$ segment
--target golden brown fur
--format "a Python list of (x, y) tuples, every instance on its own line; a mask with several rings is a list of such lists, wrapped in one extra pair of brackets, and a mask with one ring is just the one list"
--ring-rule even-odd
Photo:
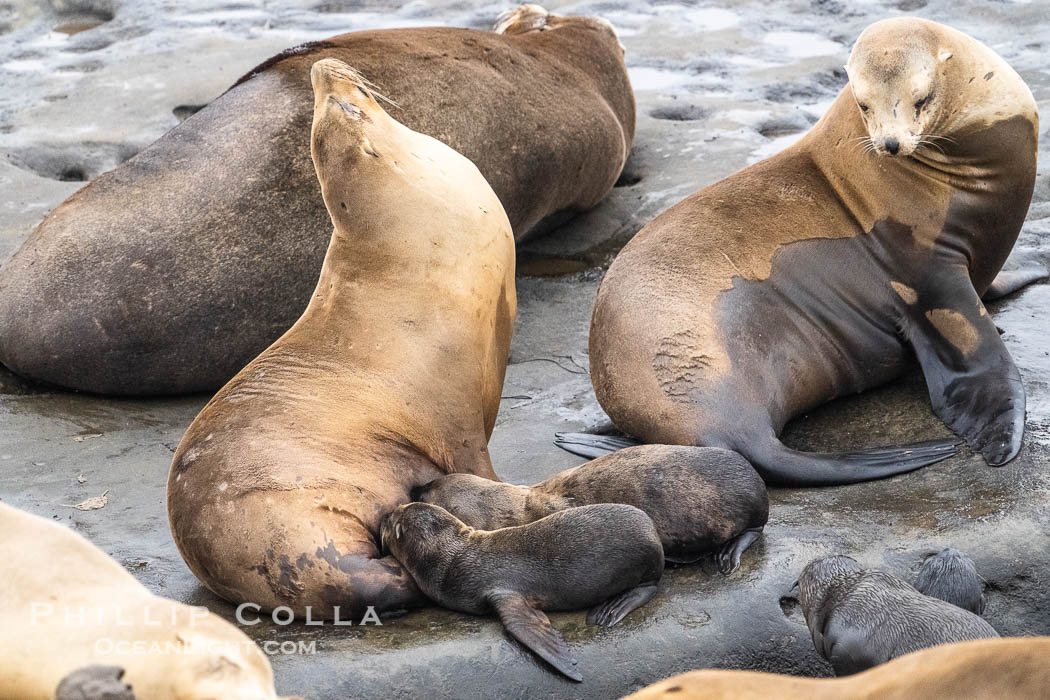
[(302, 616), (309, 606), (314, 619), (373, 606), (379, 611), (401, 608), (420, 602), (414, 583), (394, 559), (380, 557), (375, 537), (382, 515), (407, 499), (410, 488), (447, 473), (462, 472), (495, 478), (486, 446), (497, 412), (515, 311), (513, 235), (499, 201), (473, 163), (438, 141), (404, 127), (385, 113), (353, 71), (335, 59), (324, 59), (312, 68), (315, 97), (312, 155), (335, 229), (313, 300), (296, 324), (225, 386), (199, 414), (178, 447), (169, 479), (168, 508), (173, 534), (190, 568), (209, 588), (230, 601), (289, 606)]

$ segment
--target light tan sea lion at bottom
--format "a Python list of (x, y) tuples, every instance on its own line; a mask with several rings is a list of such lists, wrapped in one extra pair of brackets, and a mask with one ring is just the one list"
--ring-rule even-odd
[(247, 636), (213, 613), (152, 594), (119, 564), (80, 535), (59, 524), (0, 503), (0, 591), (3, 601), (0, 632), (0, 700), (51, 700), (63, 679), (86, 666), (115, 666), (124, 669), (123, 680), (141, 700), (194, 700), (215, 699), (276, 700), (272, 671), (266, 656)]
[(780, 700), (896, 700), (1026, 700), (1044, 697), (1050, 684), (1050, 637), (978, 640), (940, 646), (916, 652), (855, 675), (831, 679), (817, 679), (748, 671), (706, 670), (689, 672), (654, 684), (626, 697), (632, 700), (766, 700), (772, 698)]

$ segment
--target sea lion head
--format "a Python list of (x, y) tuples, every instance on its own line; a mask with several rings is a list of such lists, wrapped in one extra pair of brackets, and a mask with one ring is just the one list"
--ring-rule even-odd
[(868, 133), (870, 148), (881, 155), (908, 157), (923, 145), (936, 146), (941, 134), (937, 133), (938, 117), (951, 93), (947, 86), (946, 69), (953, 52), (942, 40), (944, 33), (936, 31), (934, 23), (906, 18), (878, 22), (868, 27), (859, 37), (850, 55), (846, 68), (850, 86)]
[(509, 519), (513, 525), (522, 524), (525, 517), (526, 501), (531, 489), (495, 481), (471, 474), (457, 473), (443, 476), (412, 490), (411, 500), (438, 505), (463, 522), (477, 529), (488, 530), (506, 526)]
[(806, 619), (812, 629), (816, 620), (821, 619), (833, 608), (837, 598), (835, 590), (862, 569), (858, 562), (851, 557), (839, 555), (818, 558), (810, 562), (801, 573), (797, 582), (800, 604)]
[(930, 556), (924, 561), (917, 577), (915, 587), (926, 595), (940, 599), (979, 615), (983, 613), (985, 603), (982, 580), (972, 559), (954, 548), (947, 548), (937, 554)]
[[(313, 63), (310, 75), (315, 98), (311, 140), (311, 154), (319, 172), (338, 169), (342, 166), (350, 166), (367, 155), (373, 157), (377, 155), (365, 132), (386, 114), (379, 105), (365, 78), (348, 64), (336, 59), (328, 58)], [(359, 148), (352, 148), (355, 143)]]
[(383, 550), (390, 553), (400, 562), (410, 561), (421, 567), (425, 564), (424, 570), (433, 568), (449, 558), (458, 549), (455, 545), (470, 528), (439, 506), (423, 503), (410, 503), (398, 507), (383, 518), (380, 528), (380, 538)]
[(510, 35), (521, 34), (533, 31), (548, 31), (563, 26), (578, 24), (586, 25), (596, 29), (616, 41), (622, 53), (624, 48), (613, 25), (607, 20), (601, 17), (571, 16), (564, 17), (551, 14), (548, 10), (537, 4), (523, 4), (502, 13), (497, 19), (493, 29), (494, 33)]

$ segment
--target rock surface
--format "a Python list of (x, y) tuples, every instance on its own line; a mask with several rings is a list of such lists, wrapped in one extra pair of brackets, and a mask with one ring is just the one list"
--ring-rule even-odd
[[(668, 570), (657, 598), (611, 630), (586, 628), (582, 613), (551, 615), (579, 657), (585, 683), (575, 685), (551, 673), (507, 638), (496, 621), (431, 609), (384, 621), (381, 627), (259, 623), (245, 630), (269, 646), (280, 692), (316, 697), (615, 697), (677, 672), (703, 667), (744, 668), (822, 676), (831, 671), (816, 655), (798, 607), (783, 597), (806, 561), (824, 553), (841, 553), (912, 579), (924, 555), (951, 545), (969, 554), (988, 583), (986, 617), (1004, 636), (1050, 633), (1050, 288), (1044, 283), (990, 307), (1026, 382), (1029, 430), (1019, 459), (998, 470), (968, 452), (919, 472), (881, 482), (821, 490), (774, 490), (767, 534), (745, 555), (741, 570), (727, 579), (696, 566)], [(1050, 114), (1050, 19), (1041, 1), (926, 0), (731, 0), (699, 6), (604, 0), (547, 5), (555, 13), (602, 14), (620, 30), (638, 99), (637, 141), (621, 182), (600, 207), (528, 242), (519, 260), (519, 317), (492, 452), (498, 474), (512, 483), (532, 483), (581, 461), (552, 446), (554, 431), (588, 429), (604, 419), (587, 380), (587, 332), (594, 291), (611, 257), (646, 221), (685, 195), (789, 144), (819, 116), (846, 81), (842, 68), (854, 37), (873, 20), (911, 13), (949, 23), (987, 42), (1017, 69)], [(6, 0), (0, 8), (0, 259), (12, 253), (42, 216), (89, 178), (119, 163), (215, 96), (252, 65), (287, 46), (353, 29), (434, 24), (486, 27), (506, 5), (437, 0), (387, 4), (372, 0), (302, 0), (256, 6), (230, 1)], [(163, 489), (173, 449), (207, 396), (165, 400), (110, 400), (45, 390), (6, 374), (0, 376), (0, 500), (75, 527), (123, 564), (154, 592), (210, 608), (233, 619), (233, 608), (202, 588), (180, 559), (168, 532)], [(890, 386), (829, 405), (789, 425), (787, 442), (810, 450), (897, 443), (947, 435), (931, 412), (921, 376), (915, 373)], [(1044, 125), (1036, 195), (1011, 265), (1031, 257), (1050, 265), (1050, 135)], [(87, 512), (71, 507), (108, 490), (107, 506)]]

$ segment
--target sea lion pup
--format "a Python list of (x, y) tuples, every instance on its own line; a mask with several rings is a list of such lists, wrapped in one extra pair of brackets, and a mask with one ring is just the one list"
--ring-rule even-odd
[(859, 672), (916, 650), (958, 641), (998, 637), (996, 631), (982, 618), (950, 603), (924, 595), (903, 581), (882, 571), (862, 569), (858, 562), (848, 556), (829, 556), (816, 559), (807, 565), (798, 580), (799, 600), (817, 652), (832, 664), (838, 676)]
[(946, 548), (938, 554), (927, 558), (920, 569), (916, 581), (915, 588), (925, 595), (943, 600), (978, 615), (982, 615), (985, 607), (984, 585), (972, 559), (953, 548)]
[(600, 503), (621, 503), (635, 506), (650, 516), (659, 534), (667, 561), (678, 563), (694, 562), (706, 553), (716, 553), (720, 571), (727, 575), (739, 568), (741, 554), (759, 537), (768, 518), (768, 498), (763, 480), (743, 457), (728, 450), (659, 445), (630, 447), (557, 474), (533, 486), (517, 486), (464, 474), (449, 474), (412, 491), (412, 500), (439, 505), (469, 526), (485, 531), (525, 524), (567, 508)]
[(313, 66), (315, 113), (311, 147), (321, 189), (335, 229), (313, 300), (295, 325), (216, 394), (190, 426), (175, 455), (168, 481), (168, 511), (173, 535), (189, 567), (211, 591), (231, 601), (257, 603), (267, 610), (282, 605), (315, 619), (403, 609), (424, 601), (410, 577), (394, 559), (379, 556), (378, 533), (381, 516), (408, 500), (410, 489), (452, 471), (495, 478), (487, 448), (499, 405), (515, 310), (514, 243), (510, 225), (494, 192), (472, 162), (435, 139), (403, 127), (382, 109), (364, 80), (344, 62), (326, 58)]
[(181, 700), (211, 698), (276, 700), (272, 671), (266, 656), (241, 630), (203, 608), (192, 607), (152, 594), (118, 563), (67, 526), (0, 504), (0, 590), (3, 594), (3, 623), (0, 628), (0, 700), (52, 700), (57, 695), (60, 700), (106, 697), (122, 700), (135, 696), (145, 700)]
[(1037, 111), (1029, 88), (1003, 60), (979, 41), (943, 25), (911, 17), (872, 24), (857, 40), (847, 67), (850, 81), (822, 119), (796, 144), (696, 193), (661, 214), (632, 239), (613, 262), (597, 293), (590, 335), (591, 378), (599, 402), (620, 430), (644, 442), (725, 447), (742, 453), (770, 483), (796, 486), (842, 484), (890, 476), (944, 459), (956, 450), (952, 440), (868, 450), (850, 454), (807, 454), (787, 448), (777, 438), (787, 421), (824, 402), (888, 382), (908, 368), (914, 350), (925, 375), (935, 413), (992, 466), (1010, 461), (1020, 449), (1025, 409), (1024, 391), (1017, 370), (980, 299), (1011, 250), (1030, 203), (1036, 169)]
[(392, 114), (407, 127), (440, 140), (473, 161), (497, 193), (518, 238), (552, 213), (593, 208), (616, 183), (634, 139), (635, 105), (619, 39), (609, 23), (597, 18), (556, 16), (533, 4), (503, 15), (495, 32), (456, 28), (411, 28), (354, 32), (290, 49), (260, 64), (218, 98), (113, 171), (103, 174), (52, 211), (0, 273), (0, 362), (19, 374), (63, 387), (105, 394), (142, 395), (216, 391), (295, 322), (311, 297), (332, 230), (308, 152), (312, 113), (309, 73), (312, 63), (331, 56), (353, 65), (397, 105)]
[(421, 589), (430, 598), (449, 609), (479, 615), (495, 611), (510, 634), (573, 681), (583, 680), (571, 651), (542, 610), (564, 611), (590, 608), (586, 623), (611, 626), (655, 596), (664, 565), (663, 548), (651, 519), (636, 507), (620, 504), (600, 504), (562, 510), (525, 525), (488, 531), (472, 529), (437, 505), (412, 503), (401, 506), (384, 519), (381, 532), (383, 546), (407, 568)]
[(986, 700), (1027, 700), (1044, 696), (1050, 683), (1050, 636), (969, 641), (941, 646), (912, 653), (864, 672), (843, 678), (819, 679), (756, 672), (716, 670), (693, 671), (657, 683), (627, 697), (633, 700), (765, 700), (772, 698), (787, 700), (908, 700), (959, 700), (963, 698)]

